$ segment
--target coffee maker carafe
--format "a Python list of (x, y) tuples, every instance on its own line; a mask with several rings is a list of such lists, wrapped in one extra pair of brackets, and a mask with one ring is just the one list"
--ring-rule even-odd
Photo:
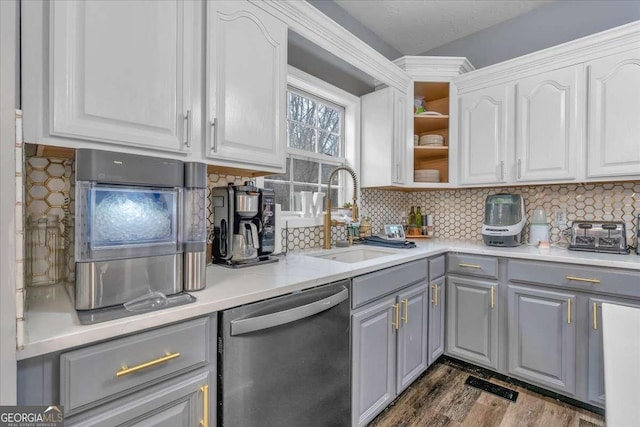
[(264, 230), (262, 217), (264, 209), (260, 206), (261, 202), (260, 191), (252, 182), (248, 181), (241, 185), (229, 185), (225, 187), (212, 188), (212, 204), (214, 212), (213, 253), (213, 262), (236, 267), (263, 261), (275, 261), (264, 254), (272, 251), (265, 251), (262, 244)]

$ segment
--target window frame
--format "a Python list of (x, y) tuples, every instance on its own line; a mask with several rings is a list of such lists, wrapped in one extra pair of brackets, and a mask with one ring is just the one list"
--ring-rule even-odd
[[(288, 162), (292, 162), (291, 158), (306, 159), (332, 164), (342, 164), (342, 160), (355, 171), (358, 176), (360, 168), (360, 98), (298, 69), (288, 65), (287, 86), (287, 92), (291, 91), (295, 93), (304, 92), (299, 95), (308, 96), (313, 99), (325, 104), (344, 108), (342, 124), (340, 131), (342, 139), (341, 144), (342, 157), (335, 157), (314, 152), (290, 148), (287, 141), (285, 152)], [(340, 205), (353, 198), (351, 180), (345, 178), (346, 174), (339, 174), (339, 201)], [(292, 219), (298, 218), (297, 222), (313, 225), (318, 225), (322, 223), (322, 218), (300, 218), (300, 211), (281, 211), (280, 215), (291, 223)], [(264, 177), (257, 181), (259, 185), (264, 186)], [(281, 181), (284, 182), (293, 182), (292, 189), (297, 181)], [(319, 175), (318, 186), (322, 185)], [(289, 122), (288, 116), (285, 122)]]

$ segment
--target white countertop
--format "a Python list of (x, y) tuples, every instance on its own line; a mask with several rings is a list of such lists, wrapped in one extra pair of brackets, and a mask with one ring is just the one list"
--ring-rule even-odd
[(30, 288), (25, 313), (25, 346), (16, 353), (19, 360), (83, 345), (190, 318), (261, 300), (367, 273), (414, 260), (449, 252), (457, 252), (541, 261), (546, 261), (640, 270), (640, 255), (617, 255), (570, 251), (558, 248), (542, 249), (531, 246), (508, 248), (487, 247), (482, 242), (453, 240), (426, 240), (417, 242), (417, 248), (393, 250), (384, 247), (380, 250), (394, 252), (388, 256), (351, 264), (305, 256), (318, 250), (290, 253), (276, 263), (238, 269), (231, 269), (220, 266), (207, 266), (207, 286), (204, 290), (192, 293), (198, 300), (194, 303), (91, 325), (81, 325), (63, 284), (36, 289)]

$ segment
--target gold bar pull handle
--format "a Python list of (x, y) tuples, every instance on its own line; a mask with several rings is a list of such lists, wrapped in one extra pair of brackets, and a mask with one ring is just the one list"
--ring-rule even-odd
[(567, 303), (568, 301), (567, 319), (567, 323), (570, 324), (571, 324), (571, 298), (568, 298)]
[(598, 279), (584, 278), (573, 276), (566, 276), (566, 278), (567, 280), (583, 282), (595, 284), (599, 284), (602, 282)]
[(433, 295), (432, 301), (431, 301), (433, 305), (438, 305), (438, 286), (439, 285), (435, 284), (431, 286)]
[(495, 295), (494, 297), (495, 291), (494, 286), (492, 286), (491, 289), (491, 308), (493, 309), (495, 306)]
[(400, 325), (399, 322), (399, 304), (393, 304), (394, 312), (394, 317), (395, 321), (392, 321), (392, 326), (397, 330), (398, 330)]
[(594, 302), (592, 307), (593, 311), (593, 329), (596, 330), (598, 329), (597, 322), (597, 303)]
[(133, 373), (140, 371), (144, 369), (158, 365), (180, 357), (180, 352), (174, 353), (166, 353), (165, 356), (158, 358), (154, 360), (137, 365), (129, 368), (125, 364), (120, 370), (115, 373), (117, 378)]
[(207, 385), (202, 385), (204, 386), (200, 387), (200, 391), (202, 391), (203, 395), (203, 419), (199, 422), (200, 427), (208, 427), (209, 425), (209, 386)]
[(401, 301), (404, 306), (404, 315), (402, 318), (402, 319), (406, 325), (408, 322), (408, 307), (409, 303), (408, 299), (405, 299)]
[(459, 263), (458, 266), (461, 267), (470, 268), (479, 269), (483, 268), (479, 265), (463, 263)]

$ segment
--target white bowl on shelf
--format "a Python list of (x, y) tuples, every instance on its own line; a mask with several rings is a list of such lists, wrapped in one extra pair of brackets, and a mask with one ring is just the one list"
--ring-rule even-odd
[(414, 172), (414, 182), (440, 182), (440, 171), (436, 169), (416, 169)]
[(434, 134), (424, 134), (420, 136), (419, 141), (419, 145), (422, 146), (443, 146), (444, 144), (444, 138), (442, 135)]

